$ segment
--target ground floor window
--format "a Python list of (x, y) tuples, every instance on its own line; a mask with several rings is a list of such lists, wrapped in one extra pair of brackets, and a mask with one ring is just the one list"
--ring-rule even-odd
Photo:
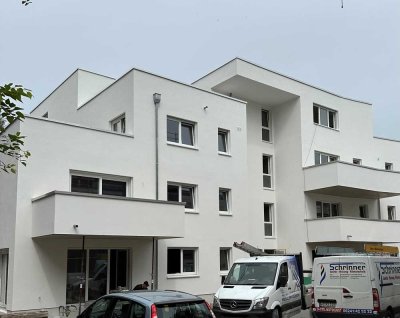
[[(66, 304), (78, 303), (80, 298), (83, 301), (94, 300), (101, 296), (106, 294), (113, 290), (121, 288), (128, 288), (128, 283), (129, 255), (128, 250), (122, 249), (90, 249), (85, 251), (72, 249), (74, 250), (68, 250), (67, 264)], [(83, 274), (82, 271), (82, 255), (83, 257)], [(82, 283), (82, 290), (79, 288)]]
[(0, 305), (5, 305), (6, 303), (7, 293), (7, 289), (8, 259), (8, 250), (1, 250), (0, 248)]
[(167, 274), (193, 274), (197, 272), (196, 265), (196, 249), (192, 248), (169, 248), (167, 255)]

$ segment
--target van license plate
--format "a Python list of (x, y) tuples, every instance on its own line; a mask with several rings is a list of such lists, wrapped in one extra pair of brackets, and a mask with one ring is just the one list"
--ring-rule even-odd
[(336, 305), (336, 301), (333, 301), (326, 300), (322, 301), (319, 301), (319, 306), (322, 307), (334, 308)]

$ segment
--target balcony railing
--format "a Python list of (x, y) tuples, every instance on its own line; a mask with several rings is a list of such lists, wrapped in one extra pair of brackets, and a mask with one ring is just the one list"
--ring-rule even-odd
[(121, 197), (116, 197), (56, 191), (54, 191), (32, 200), (33, 209), (32, 224), (32, 237), (36, 237), (52, 235), (75, 235), (138, 237), (148, 237), (169, 238), (184, 237), (184, 203), (151, 200)]
[(375, 199), (400, 195), (400, 172), (377, 169), (369, 167), (356, 165), (340, 161), (336, 161), (325, 164), (307, 167), (303, 168), (305, 181), (305, 192), (333, 195), (338, 196)]
[(338, 241), (373, 242), (387, 243), (394, 242), (400, 242), (400, 221), (394, 221), (345, 217), (342, 216), (338, 217), (311, 219), (306, 220), (308, 235), (308, 242), (340, 242)]

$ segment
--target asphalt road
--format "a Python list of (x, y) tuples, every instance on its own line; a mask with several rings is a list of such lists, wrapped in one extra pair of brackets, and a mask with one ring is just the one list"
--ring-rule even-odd
[(308, 310), (303, 310), (301, 314), (295, 315), (294, 318), (310, 318), (311, 316), (310, 311)]

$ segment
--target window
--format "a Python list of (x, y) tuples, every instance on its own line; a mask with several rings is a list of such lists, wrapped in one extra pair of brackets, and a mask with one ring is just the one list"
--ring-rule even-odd
[(273, 236), (273, 205), (268, 203), (264, 203), (264, 236), (269, 237)]
[(48, 112), (47, 112), (43, 114), (42, 117), (44, 118), (48, 118)]
[(385, 170), (391, 171), (392, 169), (393, 171), (393, 163), (386, 162), (385, 165)]
[(125, 133), (126, 129), (126, 125), (125, 114), (121, 115), (111, 121), (110, 122), (112, 131), (121, 133)]
[(196, 186), (194, 185), (179, 184), (173, 183), (168, 183), (167, 190), (167, 200), (170, 201), (181, 202), (185, 202), (185, 209), (188, 210), (195, 210), (195, 206), (196, 202), (195, 200)]
[(335, 161), (339, 160), (339, 156), (315, 151), (315, 165), (325, 164), (326, 163)]
[(190, 146), (194, 146), (194, 132), (195, 124), (190, 122), (182, 121), (184, 120), (169, 118), (168, 116), (167, 121), (167, 141), (169, 142), (186, 145)]
[(7, 295), (7, 286), (8, 266), (8, 249), (0, 249), (0, 306), (4, 306), (6, 305)]
[(330, 203), (318, 201), (316, 201), (316, 210), (317, 218), (328, 217), (335, 217), (340, 215), (340, 203)]
[(353, 158), (353, 164), (357, 165), (361, 165), (362, 164), (362, 160), (357, 158)]
[[(83, 286), (85, 298), (85, 301), (97, 299), (97, 298), (121, 287), (128, 288), (128, 263), (129, 257), (128, 250), (122, 249), (91, 249), (83, 251), (83, 258), (84, 278)], [(82, 250), (68, 250), (67, 262), (66, 304), (77, 303), (79, 300), (80, 285), (82, 282)]]
[(117, 180), (108, 179), (100, 177), (95, 177), (76, 175), (71, 175), (71, 192), (75, 192), (96, 194), (118, 196), (127, 197), (127, 181)]
[(196, 274), (196, 249), (190, 248), (169, 248), (167, 254), (167, 274)]
[(270, 118), (269, 111), (265, 110), (262, 110), (261, 114), (262, 124), (262, 140), (265, 141), (269, 142), (271, 141), (270, 122)]
[(225, 154), (229, 153), (229, 131), (221, 129), (218, 129), (218, 149), (219, 153), (223, 153)]
[(263, 187), (266, 188), (272, 188), (272, 157), (267, 155), (263, 155)]
[(327, 127), (335, 129), (337, 129), (337, 111), (330, 109), (314, 104), (313, 109), (313, 115), (314, 123), (317, 124)]
[(230, 190), (228, 189), (220, 188), (219, 191), (219, 212), (228, 213), (230, 212)]
[(220, 272), (225, 272), (225, 274), (227, 273), (230, 267), (230, 260), (231, 248), (220, 248)]
[(395, 206), (389, 206), (387, 207), (388, 213), (388, 220), (396, 220), (396, 211)]
[(359, 212), (360, 218), (368, 218), (368, 206), (366, 205), (360, 205), (359, 208)]

